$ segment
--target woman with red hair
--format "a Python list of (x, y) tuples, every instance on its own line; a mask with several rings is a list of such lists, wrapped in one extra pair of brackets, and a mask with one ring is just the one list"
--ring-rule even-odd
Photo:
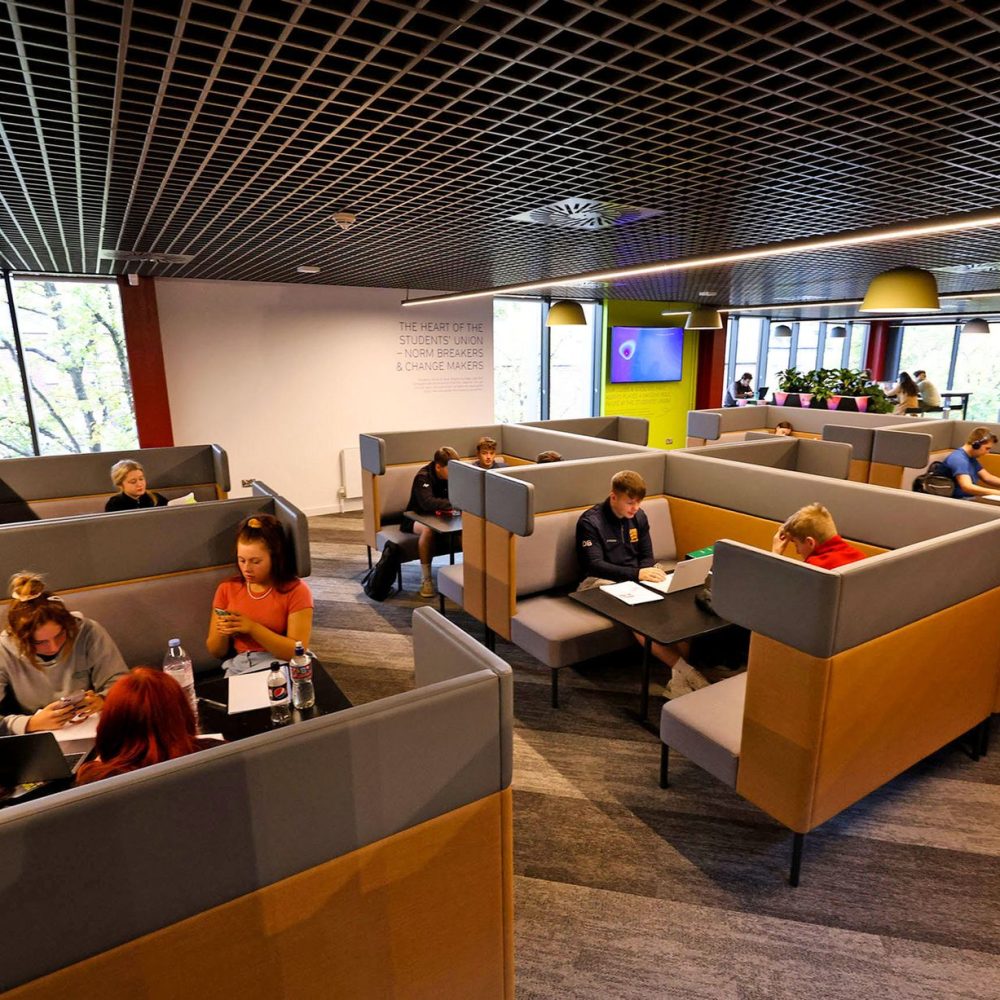
[(97, 727), (96, 740), (97, 759), (84, 764), (77, 770), (77, 784), (87, 783), (193, 753), (212, 745), (218, 745), (217, 741), (198, 737), (194, 715), (183, 690), (173, 678), (154, 668), (137, 667), (114, 683), (107, 694)]

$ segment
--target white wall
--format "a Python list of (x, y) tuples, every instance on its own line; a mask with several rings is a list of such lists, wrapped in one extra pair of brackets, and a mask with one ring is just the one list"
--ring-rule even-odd
[(357, 447), (359, 433), (493, 422), (492, 300), (487, 298), (451, 304), (402, 309), (400, 290), (290, 284), (156, 279), (156, 291), (175, 444), (217, 442), (228, 450), (234, 495), (243, 495), (239, 480), (252, 477), (265, 482), (309, 514), (340, 510), (340, 450)]

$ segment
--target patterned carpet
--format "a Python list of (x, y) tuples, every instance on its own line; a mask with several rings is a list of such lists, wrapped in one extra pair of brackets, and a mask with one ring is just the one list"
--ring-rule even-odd
[[(677, 753), (671, 759), (672, 789), (658, 788), (658, 739), (636, 722), (639, 657), (591, 662), (561, 675), (561, 710), (549, 707), (548, 670), (502, 640), (496, 649), (515, 669), (515, 880), (517, 989), (518, 1000), (549, 998), (800, 1000), (804, 998), (1000, 998), (1000, 728), (994, 719), (992, 752), (976, 763), (957, 745), (945, 748), (808, 836), (800, 889), (787, 887), (790, 833)], [(420, 579), (417, 564), (404, 566), (404, 592), (379, 605), (367, 600), (358, 583), (367, 563), (359, 513), (312, 518), (313, 590), (317, 602), (313, 646), (354, 704), (366, 702), (413, 686), (409, 621)], [(451, 608), (448, 615), (477, 638), (483, 627)]]

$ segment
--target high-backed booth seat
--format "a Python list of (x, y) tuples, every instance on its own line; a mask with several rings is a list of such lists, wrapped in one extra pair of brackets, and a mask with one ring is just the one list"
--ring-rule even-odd
[[(667, 747), (677, 749), (796, 833), (792, 883), (796, 882), (803, 835), (937, 749), (985, 722), (1000, 706), (1000, 563), (988, 556), (1000, 542), (1000, 514), (991, 507), (769, 469), (706, 461), (694, 453), (665, 454), (665, 478), (679, 550), (715, 542), (713, 601), (716, 612), (752, 632), (747, 673), (665, 704), (661, 715), (662, 783), (666, 783)], [(773, 553), (759, 543), (790, 512), (817, 499), (832, 510), (842, 535), (861, 544), (874, 557), (828, 572)], [(741, 475), (739, 492), (731, 490), (732, 476)]]
[(897, 424), (901, 421), (920, 422), (920, 418), (880, 414), (846, 412), (817, 408), (803, 408), (769, 405), (719, 408), (689, 411), (687, 421), (687, 446), (692, 447), (719, 440), (742, 440), (748, 431), (773, 431), (779, 422), (788, 421), (793, 425), (793, 437), (823, 438), (823, 428), (830, 424), (873, 429), (877, 427)]
[[(1000, 438), (1000, 423), (963, 420), (923, 420), (908, 418), (906, 422), (879, 429), (875, 439), (875, 451), (870, 479), (875, 484), (910, 490), (915, 478), (926, 470), (931, 462), (943, 460), (954, 450), (964, 444), (974, 429), (984, 427)], [(1000, 451), (983, 456), (979, 460), (985, 470), (1000, 477)]]
[[(493, 636), (486, 620), (486, 554), (484, 524), (485, 510), (485, 483), (489, 475), (504, 476), (517, 470), (537, 467), (523, 463), (488, 473), (470, 464), (462, 463), (449, 472), (449, 495), (463, 512), (464, 558), (461, 565), (443, 567), (438, 574), (438, 586), (442, 599), (442, 614), (444, 610), (444, 598), (451, 600), (487, 626), (487, 641), (492, 642)], [(617, 467), (633, 464), (634, 456), (655, 453), (643, 446), (543, 430), (549, 445), (565, 456), (559, 467), (571, 467), (594, 456), (616, 455)], [(512, 425), (506, 429), (508, 441), (522, 450), (529, 450), (540, 443), (535, 428)]]
[(619, 416), (601, 416), (523, 422), (523, 426), (528, 426), (617, 441), (644, 446), (648, 445), (649, 423), (646, 418)]
[(193, 492), (197, 501), (224, 499), (231, 488), (227, 454), (219, 445), (212, 444), (35, 457), (0, 461), (0, 524), (104, 512), (105, 503), (115, 491), (110, 479), (110, 468), (120, 459), (133, 458), (144, 466), (149, 488), (171, 499)]
[[(485, 545), (486, 623), (492, 631), (523, 648), (551, 670), (552, 704), (558, 706), (558, 670), (587, 659), (632, 647), (635, 641), (628, 630), (567, 597), (580, 581), (575, 542), (576, 522), (583, 511), (608, 496), (611, 477), (625, 466), (620, 456), (521, 468), (485, 477)], [(677, 551), (669, 506), (662, 496), (663, 452), (650, 449), (628, 456), (627, 467), (643, 475), (649, 492), (643, 507), (649, 519), (655, 559), (670, 567), (676, 561)]]
[[(766, 432), (747, 432), (746, 440), (720, 443), (687, 450), (704, 457), (790, 470), (807, 474), (846, 480), (850, 474), (853, 449), (850, 444), (838, 442), (784, 436), (778, 437)], [(733, 484), (738, 486), (738, 480)]]
[(219, 997), (270, 1000), (277, 997), (426, 998), (513, 998), (512, 685), (509, 666), (429, 609), (417, 609), (413, 624), (417, 688), (401, 694), (0, 811), (0, 935), (5, 942), (0, 987), (11, 1000)]
[[(547, 422), (535, 425), (506, 424), (360, 435), (360, 445), (363, 485), (363, 514), (365, 538), (371, 560), (371, 549), (382, 549), (387, 540), (400, 546), (406, 559), (417, 559), (417, 535), (400, 529), (399, 524), (407, 505), (415, 473), (430, 461), (436, 449), (449, 444), (470, 462), (474, 458), (476, 442), (483, 436), (493, 437), (498, 443), (498, 454), (512, 466), (534, 463), (535, 458), (541, 451), (556, 450), (568, 461), (598, 455), (640, 453), (646, 450), (643, 446), (604, 436), (599, 437), (550, 429)], [(613, 431), (637, 438), (648, 432), (648, 421), (614, 417), (585, 419), (573, 422), (608, 435)], [(459, 507), (463, 512), (463, 550), (468, 551), (471, 542), (475, 547), (479, 529), (470, 507)], [(442, 536), (437, 543), (437, 552), (447, 552), (447, 542)], [(451, 493), (451, 475), (449, 471), (449, 497), (458, 505)]]
[[(43, 573), (49, 588), (64, 598), (68, 607), (100, 622), (111, 634), (129, 666), (160, 664), (169, 638), (180, 637), (198, 672), (217, 668), (219, 663), (206, 652), (205, 643), (214, 592), (219, 582), (235, 573), (235, 536), (240, 520), (255, 513), (274, 514), (285, 528), (297, 575), (307, 577), (311, 572), (307, 520), (302, 512), (259, 482), (252, 497), (142, 511), (74, 517), (0, 526), (0, 580), (7, 581), (16, 571), (27, 569)], [(0, 608), (5, 620), (7, 601)]]

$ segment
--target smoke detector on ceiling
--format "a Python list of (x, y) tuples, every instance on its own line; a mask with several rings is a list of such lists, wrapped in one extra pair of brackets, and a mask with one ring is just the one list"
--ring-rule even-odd
[(332, 216), (332, 220), (344, 231), (348, 230), (356, 223), (356, 214), (349, 212), (337, 212)]
[(194, 259), (194, 255), (133, 250), (101, 250), (99, 255), (100, 259), (113, 261), (128, 262), (144, 262), (168, 264), (185, 264), (190, 262)]

